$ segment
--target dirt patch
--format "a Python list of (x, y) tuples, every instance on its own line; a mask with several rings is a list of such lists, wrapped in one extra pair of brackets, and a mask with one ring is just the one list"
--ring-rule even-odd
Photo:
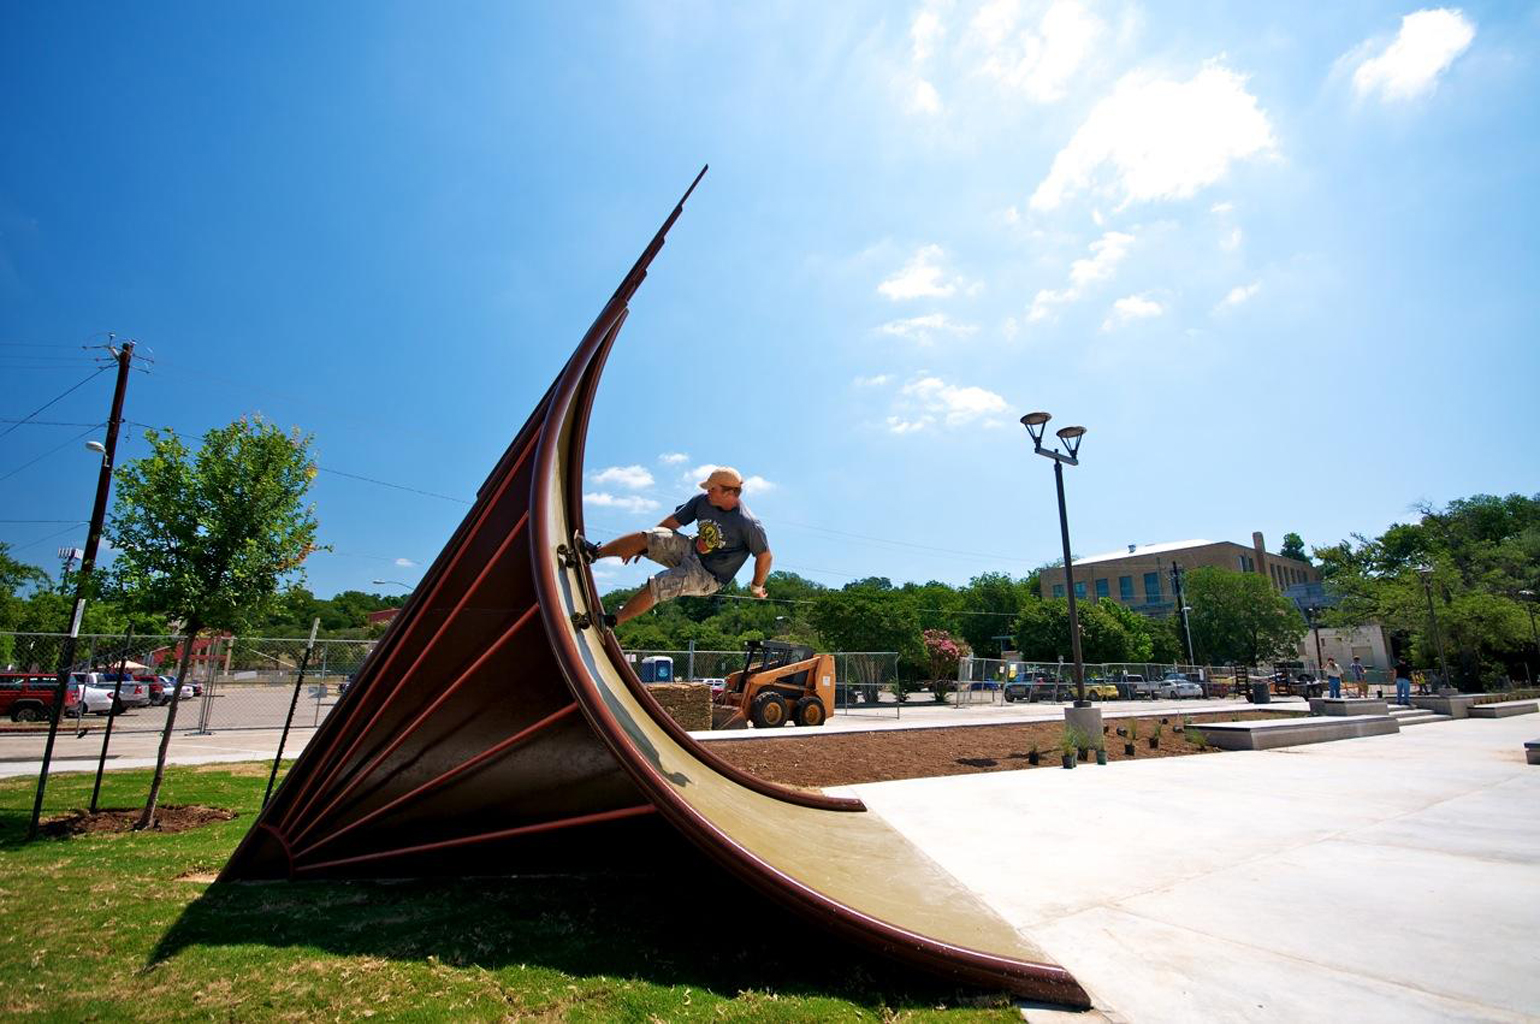
[[(83, 810), (47, 819), (40, 824), (41, 833), (51, 838), (62, 838), (76, 835), (131, 832), (142, 813), (142, 808), (129, 809), (103, 809), (93, 814)], [(231, 820), (237, 816), (235, 812), (224, 809), (197, 805), (162, 805), (157, 809), (155, 831), (163, 833), (181, 832), (219, 822)]]
[[(882, 781), (1031, 768), (1030, 753), (1035, 747), (1041, 756), (1037, 767), (1061, 770), (1062, 722), (1034, 722), (1015, 725), (953, 727), (828, 734), (803, 738), (759, 739), (714, 743), (711, 748), (729, 762), (754, 775), (778, 783), (815, 788)], [(1217, 713), (1186, 716), (1170, 714), (1104, 720), (1108, 762), (1211, 753), (1216, 750), (1191, 735), (1183, 723), (1190, 721), (1192, 733), (1199, 733), (1204, 722), (1227, 722), (1281, 717), (1269, 712)], [(1158, 747), (1153, 750), (1148, 743), (1158, 724), (1162, 728)], [(1131, 731), (1137, 721), (1137, 739), (1117, 733)], [(1126, 742), (1135, 745), (1132, 756), (1125, 752)]]

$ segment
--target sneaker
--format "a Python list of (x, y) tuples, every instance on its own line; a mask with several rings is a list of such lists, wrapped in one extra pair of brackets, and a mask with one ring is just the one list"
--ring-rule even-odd
[(593, 563), (599, 559), (600, 546), (588, 540), (580, 534), (575, 534), (573, 540), (574, 545), (582, 554), (589, 563)]

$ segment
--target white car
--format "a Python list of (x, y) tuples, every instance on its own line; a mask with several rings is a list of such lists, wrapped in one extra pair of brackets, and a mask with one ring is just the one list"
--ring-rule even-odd
[[(147, 683), (134, 679), (132, 675), (125, 673), (120, 684), (117, 672), (106, 673), (74, 673), (78, 681), (85, 681), (117, 695), (120, 708), (137, 708), (148, 707), (151, 703), (150, 689)], [(78, 677), (87, 675), (95, 676), (95, 679), (79, 680)]]
[(1193, 682), (1183, 677), (1168, 676), (1155, 686), (1155, 692), (1156, 696), (1163, 699), (1200, 698), (1204, 696), (1203, 688), (1200, 683)]
[[(67, 705), (77, 709), (76, 714), (110, 714), (113, 710), (113, 695), (111, 690), (73, 680), (69, 685), (70, 692), (74, 694), (74, 698), (66, 698)], [(75, 672), (75, 677), (83, 674)]]

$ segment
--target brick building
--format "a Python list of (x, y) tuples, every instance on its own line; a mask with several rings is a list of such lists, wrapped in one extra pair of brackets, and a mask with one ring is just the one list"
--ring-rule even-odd
[[(1255, 572), (1267, 577), (1280, 593), (1292, 587), (1320, 582), (1320, 573), (1309, 564), (1266, 551), (1262, 533), (1253, 533), (1250, 547), (1238, 543), (1194, 540), (1147, 545), (1129, 545), (1127, 550), (1078, 559), (1074, 563), (1077, 599), (1109, 598), (1122, 605), (1154, 617), (1164, 617), (1176, 609), (1170, 571), (1174, 562), (1185, 571), (1201, 567), (1216, 567), (1241, 572)], [(1043, 598), (1065, 597), (1065, 575), (1062, 567), (1044, 568), (1039, 576)]]

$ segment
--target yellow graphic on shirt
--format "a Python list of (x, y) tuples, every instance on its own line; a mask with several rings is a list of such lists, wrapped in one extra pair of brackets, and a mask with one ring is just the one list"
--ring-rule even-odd
[(700, 520), (699, 529), (695, 544), (698, 554), (704, 555), (724, 546), (725, 542), (719, 524), (710, 520)]

